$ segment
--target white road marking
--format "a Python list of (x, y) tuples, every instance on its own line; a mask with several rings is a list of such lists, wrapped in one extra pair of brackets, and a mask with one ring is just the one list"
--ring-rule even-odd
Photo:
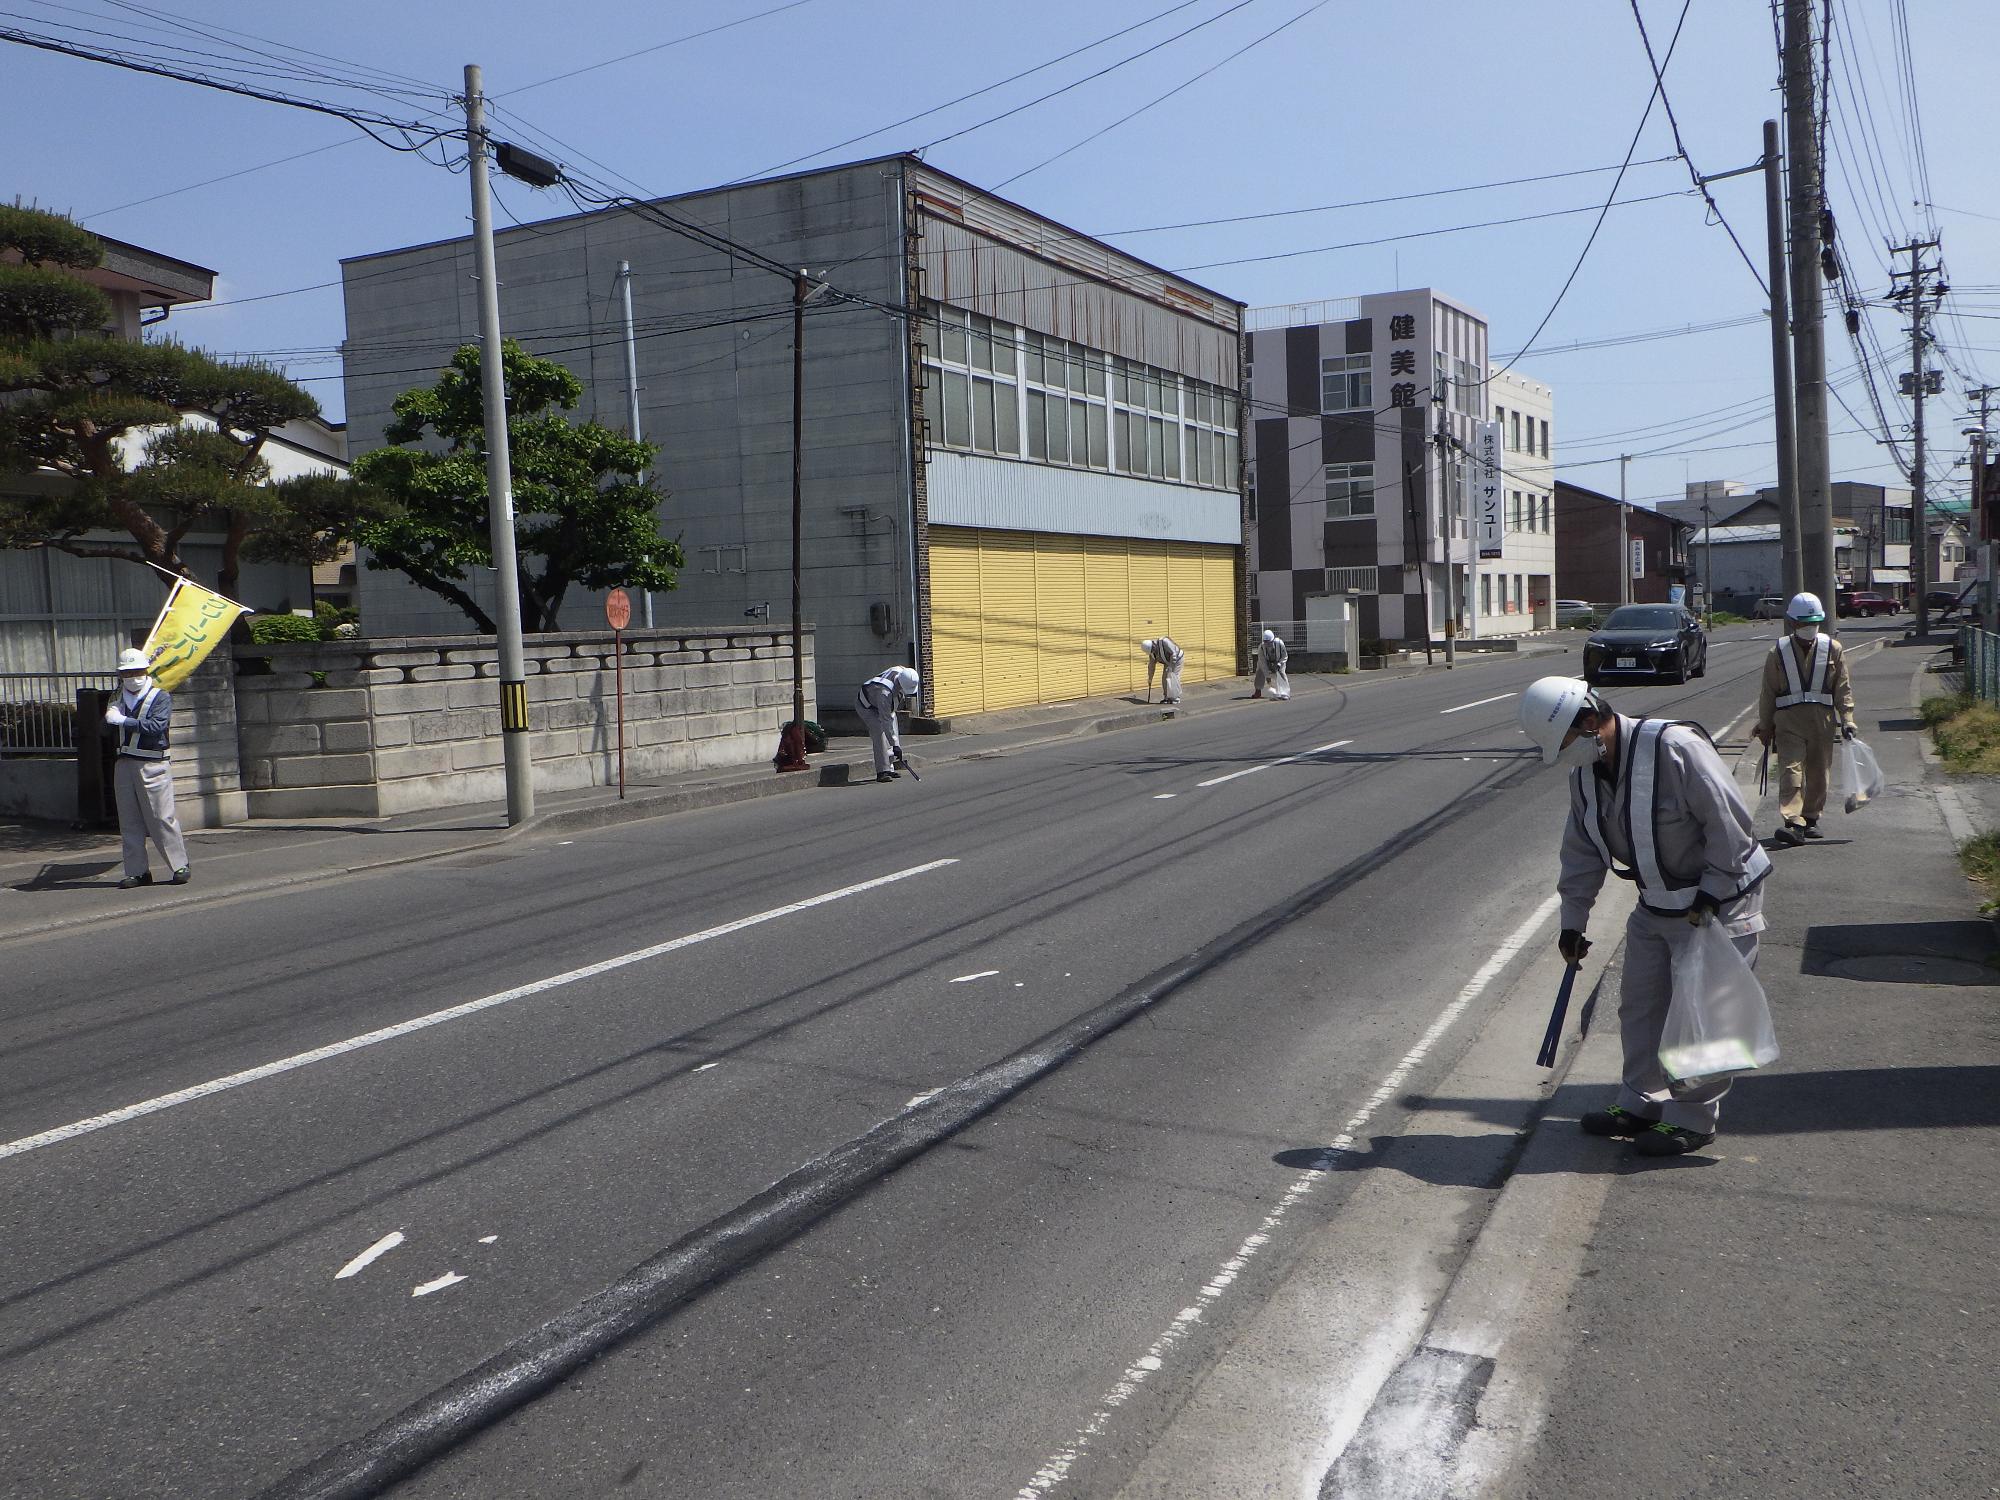
[(422, 1297), (467, 1280), (465, 1276), (455, 1272), (449, 1272), (433, 1280), (414, 1287), (411, 1293), (412, 1297)]
[(694, 1073), (698, 1073), (712, 1069), (720, 1065), (715, 1062), (710, 1062), (698, 1066), (691, 1071)]
[(1218, 785), (1274, 767), (1297, 762), (1319, 754), (1351, 744), (1352, 739), (1343, 739), (1268, 763), (1229, 773), (1197, 784), (1197, 789), (1204, 789)]
[(958, 863), (954, 857), (936, 860), (805, 899), (407, 1020), (396, 1024), (22, 1138), (0, 1144), (0, 1159), (19, 1155), (308, 1066), (651, 959)]
[(1508, 699), (1518, 695), (1517, 692), (1508, 692), (1439, 711), (1441, 715), (1448, 715)]
[(953, 978), (949, 982), (955, 984), (998, 975), (1000, 971), (996, 969), (992, 969), (964, 975)]
[(394, 1231), (379, 1239), (365, 1250), (345, 1264), (335, 1275), (335, 1279), (347, 1279), (356, 1275), (380, 1257), (404, 1242), (406, 1236), (400, 1231)]
[(1339, 1158), (1354, 1153), (1359, 1136), (1377, 1111), (1400, 1093), (1411, 1075), (1456, 1021), (1539, 932), (1559, 907), (1559, 897), (1551, 895), (1507, 937), (1346, 1123), (1316, 1163), (1297, 1178), (1250, 1235), (1243, 1240), (1147, 1350), (1126, 1367), (1067, 1445), (1049, 1458), (1017, 1493), (1016, 1500), (1038, 1500), (1061, 1485), (1091, 1442), (1107, 1430), (1116, 1413), (1167, 1360), (1260, 1251), (1270, 1243), (1290, 1208), (1307, 1198)]
[(1171, 793), (1155, 794), (1154, 800), (1170, 800), (1176, 797), (1178, 794)]

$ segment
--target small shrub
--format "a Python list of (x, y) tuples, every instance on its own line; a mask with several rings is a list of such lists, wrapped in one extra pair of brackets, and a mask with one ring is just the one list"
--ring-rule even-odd
[(1981, 702), (1973, 702), (1950, 717), (1934, 724), (1931, 731), (1940, 756), (1950, 771), (1971, 773), (2000, 773), (2000, 709)]
[(1737, 625), (1752, 623), (1747, 617), (1725, 611), (1717, 611), (1712, 615), (1711, 622), (1713, 626)]
[(1989, 914), (2000, 908), (2000, 857), (2000, 832), (1988, 831), (1966, 841), (1958, 850), (1959, 863), (1966, 875), (1986, 892), (1988, 898), (1981, 906), (1981, 911)]
[(323, 638), (318, 620), (287, 614), (254, 615), (249, 623), (252, 643), (261, 644), (304, 642), (318, 642)]
[(1974, 699), (1970, 693), (1961, 692), (1928, 697), (1919, 705), (1919, 715), (1926, 728), (1935, 729), (1972, 706)]

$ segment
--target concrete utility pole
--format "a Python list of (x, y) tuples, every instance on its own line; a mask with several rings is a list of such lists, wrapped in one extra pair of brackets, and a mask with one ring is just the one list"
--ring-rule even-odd
[[(628, 261), (620, 261), (618, 275), (622, 291), (623, 307), (625, 364), (628, 393), (628, 420), (631, 438), (636, 442), (642, 439), (636, 366), (636, 354), (631, 285), (631, 269)], [(644, 626), (650, 629), (654, 626), (654, 607), (650, 589), (642, 590)], [(642, 469), (636, 478), (641, 485), (645, 484), (646, 474)]]
[(496, 581), (495, 623), (497, 640), (508, 822), (515, 825), (534, 815), (534, 796), (521, 618), (496, 259), (492, 229), (488, 175), (488, 139), (483, 120), (482, 72), (478, 65), (467, 65), (464, 71), (469, 170), (482, 350), (481, 361), (489, 499), (489, 531)]
[(1446, 597), (1445, 658), (1447, 670), (1455, 669), (1455, 645), (1457, 626), (1454, 549), (1452, 516), (1458, 508), (1451, 495), (1447, 424), (1449, 420), (1445, 404), (1436, 402), (1437, 417), (1435, 434), (1436, 466), (1440, 492), (1440, 513), (1444, 526), (1444, 566)]
[(1782, 164), (1777, 121), (1766, 120), (1763, 127), (1766, 206), (1777, 474), (1783, 587), (1787, 598), (1801, 591), (1802, 580), (1799, 488), (1797, 470), (1796, 414), (1783, 207)]
[(1619, 535), (1620, 541), (1618, 569), (1620, 582), (1619, 603), (1624, 604), (1632, 601), (1631, 556), (1629, 534), (1627, 492), (1627, 470), (1632, 457), (1628, 455), (1620, 455)]
[(1783, 0), (1784, 92), (1789, 174), (1790, 267), (1793, 310), (1798, 504), (1800, 513), (1802, 587), (1819, 595), (1829, 612), (1825, 629), (1835, 630), (1836, 567), (1831, 488), (1823, 307), (1821, 214), (1825, 203), (1817, 132), (1816, 75), (1811, 24), (1812, 0)]
[(1982, 628), (1991, 633), (2000, 631), (2000, 575), (2000, 567), (1996, 567), (1995, 547), (2000, 544), (1986, 518), (1985, 473), (1990, 444), (1989, 429), (1991, 398), (2000, 391), (2000, 387), (1983, 385), (1967, 391), (1967, 397), (1979, 403), (1977, 425), (1972, 431), (1972, 474), (1971, 497), (1974, 533), (1981, 546), (1981, 576), (1984, 582), (1981, 618)]
[(1916, 632), (1920, 639), (1929, 635), (1930, 617), (1928, 598), (1930, 580), (1929, 539), (1926, 496), (1926, 455), (1925, 404), (1930, 378), (1924, 366), (1926, 299), (1933, 292), (1927, 280), (1937, 267), (1924, 264), (1924, 251), (1938, 249), (1937, 240), (1912, 240), (1908, 245), (1893, 248), (1892, 253), (1910, 255), (1910, 270), (1893, 274), (1908, 281), (1891, 294), (1894, 299), (1909, 299), (1911, 354), (1910, 394), (1913, 402), (1913, 446), (1911, 475), (1913, 495), (1912, 552), (1917, 608)]

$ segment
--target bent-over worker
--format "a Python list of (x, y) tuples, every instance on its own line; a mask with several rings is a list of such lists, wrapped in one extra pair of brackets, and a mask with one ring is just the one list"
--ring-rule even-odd
[(1577, 964), (1591, 946), (1583, 934), (1607, 873), (1636, 882), (1639, 900), (1628, 920), (1619, 1013), (1624, 1058), (1623, 1083), (1615, 1102), (1583, 1114), (1581, 1128), (1596, 1136), (1630, 1136), (1641, 1156), (1675, 1156), (1712, 1143), (1728, 1078), (1677, 1085), (1668, 1078), (1658, 1056), (1672, 992), (1671, 957), (1676, 944), (1687, 941), (1692, 924), (1718, 920), (1748, 963), (1755, 965), (1763, 918), (1762, 883), (1773, 866), (1754, 833), (1752, 815), (1703, 728), (1692, 723), (1619, 716), (1582, 679), (1554, 676), (1537, 680), (1520, 699), (1519, 726), (1542, 752), (1544, 763), (1569, 767), (1569, 811), (1560, 851), (1560, 953)]
[(1264, 629), (1255, 660), (1252, 698), (1267, 697), (1279, 701), (1288, 700), (1290, 695), (1288, 671), (1288, 650), (1285, 642), (1270, 629)]
[(1163, 703), (1178, 704), (1182, 696), (1181, 674), (1186, 653), (1168, 636), (1141, 640), (1140, 645), (1147, 659), (1146, 701), (1150, 701), (1150, 696), (1155, 669), (1161, 672)]
[(862, 685), (857, 694), (857, 710), (869, 734), (877, 782), (899, 779), (899, 773), (893, 766), (904, 762), (897, 715), (905, 702), (916, 697), (920, 683), (919, 673), (906, 665), (887, 669)]

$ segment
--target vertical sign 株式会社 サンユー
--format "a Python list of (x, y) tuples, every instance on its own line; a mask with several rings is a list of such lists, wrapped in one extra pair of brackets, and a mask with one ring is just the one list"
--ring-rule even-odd
[(1500, 424), (1496, 421), (1482, 421), (1474, 424), (1476, 451), (1474, 490), (1478, 546), (1481, 560), (1503, 557), (1504, 537), (1503, 496), (1503, 471)]

